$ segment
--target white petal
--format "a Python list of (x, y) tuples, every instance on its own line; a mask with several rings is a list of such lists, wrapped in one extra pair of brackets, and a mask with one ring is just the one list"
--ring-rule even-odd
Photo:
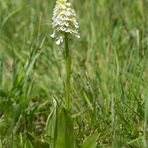
[(55, 33), (54, 33), (50, 35), (53, 39), (55, 37)]
[(56, 41), (56, 44), (59, 45), (61, 43), (60, 39)]
[(75, 36), (79, 39), (80, 38), (80, 34), (78, 34)]

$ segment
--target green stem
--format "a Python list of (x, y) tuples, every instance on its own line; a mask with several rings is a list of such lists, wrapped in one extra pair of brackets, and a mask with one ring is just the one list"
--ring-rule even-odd
[(70, 52), (68, 44), (68, 35), (69, 34), (65, 33), (65, 61), (66, 75), (66, 109), (69, 110), (70, 95), (70, 77), (71, 63), (71, 59)]
[(0, 61), (0, 96), (2, 92), (2, 86), (3, 74), (3, 64), (1, 60)]

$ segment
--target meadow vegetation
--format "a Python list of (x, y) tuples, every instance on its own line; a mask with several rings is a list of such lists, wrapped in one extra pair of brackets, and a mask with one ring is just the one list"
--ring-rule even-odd
[[(55, 4), (55, 0), (0, 0), (0, 147), (27, 148), (37, 147), (42, 148), (47, 147), (68, 148), (74, 143), (75, 147), (87, 148), (100, 147), (104, 148), (108, 147), (119, 148), (123, 147), (132, 148), (148, 148), (148, 0), (72, 0), (72, 5), (76, 12), (79, 25), (80, 39), (71, 38), (69, 42), (72, 60), (71, 67), (71, 79), (70, 106), (68, 112), (61, 107), (65, 105), (65, 64), (62, 46), (57, 46), (54, 40), (50, 36), (52, 32), (51, 20)], [(52, 131), (56, 125), (56, 141), (51, 142), (49, 135)], [(70, 134), (64, 133), (68, 128)], [(56, 142), (62, 145), (60, 147), (57, 146)], [(67, 139), (66, 144), (62, 142)], [(57, 124), (52, 124), (57, 120)], [(63, 141), (60, 139), (65, 136)], [(57, 109), (61, 111), (56, 113)]]

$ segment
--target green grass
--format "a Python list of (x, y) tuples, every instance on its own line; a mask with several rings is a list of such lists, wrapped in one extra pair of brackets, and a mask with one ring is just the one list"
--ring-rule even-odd
[[(97, 140), (97, 147), (111, 147), (115, 148), (128, 147), (133, 147), (146, 148), (148, 139), (148, 0), (84, 0), (73, 0), (73, 5), (76, 11), (80, 27), (79, 29), (81, 36), (79, 40), (74, 38), (69, 43), (72, 55), (71, 74), (70, 114), (60, 112), (61, 116), (65, 116), (63, 121), (60, 117), (50, 116), (54, 122), (57, 119), (62, 122), (62, 127), (57, 123), (57, 128), (62, 135), (61, 129), (73, 126), (75, 142), (78, 148), (84, 142), (83, 147), (89, 146), (91, 140), (96, 138), (96, 132), (98, 133)], [(55, 0), (0, 0), (0, 147), (25, 147), (27, 148), (32, 147), (49, 147), (47, 133), (49, 134), (46, 127), (49, 114), (54, 113), (53, 98), (57, 103), (56, 107), (60, 110), (61, 106), (65, 100), (65, 69), (63, 55), (63, 49), (57, 46), (54, 41), (50, 36), (52, 32), (51, 23), (52, 12), (55, 4)], [(73, 125), (66, 122), (73, 120)], [(88, 141), (84, 140), (91, 136)], [(56, 141), (60, 141), (59, 136)]]

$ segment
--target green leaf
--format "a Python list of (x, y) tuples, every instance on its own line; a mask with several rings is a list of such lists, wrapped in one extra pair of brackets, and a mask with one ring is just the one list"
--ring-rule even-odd
[(0, 138), (0, 148), (2, 148), (2, 142)]
[(57, 121), (57, 127), (56, 132), (57, 130), (55, 144), (55, 148), (74, 148), (74, 139), (75, 141), (74, 136), (73, 125), (71, 117), (68, 112), (65, 108), (61, 108), (63, 109), (58, 112)]
[(49, 116), (48, 117), (46, 125), (46, 130), (45, 134), (46, 140), (50, 145), (50, 148), (54, 148), (54, 141), (55, 137), (56, 123), (57, 109), (57, 104), (55, 99), (53, 99), (53, 107), (51, 112)]
[(24, 148), (33, 148), (33, 146), (30, 140), (28, 138), (25, 143)]
[(97, 132), (87, 138), (81, 146), (80, 148), (95, 148), (96, 146), (96, 142), (98, 137), (98, 133)]
[(47, 120), (46, 127), (46, 131), (45, 135), (46, 141), (47, 142), (50, 144), (50, 148), (74, 148), (75, 141), (74, 137), (74, 133), (72, 120), (70, 115), (66, 109), (62, 107), (61, 109), (59, 106), (57, 106), (56, 100), (53, 100), (53, 108), (50, 115), (49, 116)]

